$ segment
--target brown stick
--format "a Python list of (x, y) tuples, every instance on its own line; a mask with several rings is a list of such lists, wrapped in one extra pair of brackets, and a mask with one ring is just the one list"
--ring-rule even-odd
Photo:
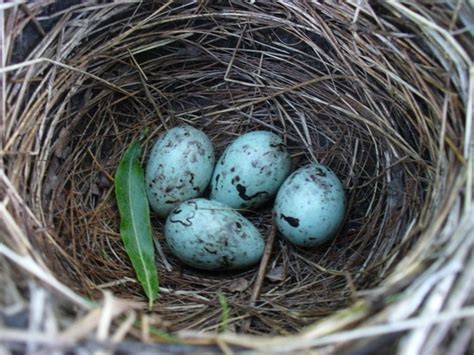
[[(275, 217), (274, 212), (272, 216), (271, 226), (268, 233), (268, 236), (263, 256), (261, 260), (257, 276), (249, 303), (250, 307), (255, 306), (256, 302), (260, 296), (262, 284), (266, 274), (266, 269), (269, 261), (273, 246), (275, 238), (276, 232), (275, 221)], [(246, 332), (250, 326), (251, 318), (248, 318), (242, 327), (243, 332)]]

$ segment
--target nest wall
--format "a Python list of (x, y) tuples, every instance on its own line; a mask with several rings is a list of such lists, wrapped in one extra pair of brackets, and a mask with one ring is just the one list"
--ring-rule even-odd
[[(390, 304), (389, 298), (406, 288), (444, 254), (440, 252), (466, 211), (466, 172), (470, 159), (468, 132), (471, 77), (466, 76), (472, 51), (465, 36), (457, 36), (455, 44), (414, 15), (441, 27), (450, 22), (454, 29), (463, 25), (462, 15), (451, 7), (404, 5), (396, 2), (358, 5), (345, 3), (207, 1), (133, 4), (76, 5), (45, 17), (50, 31), (31, 49), (25, 49), (25, 27), (20, 27), (8, 57), (11, 67), (6, 94), (6, 124), (2, 134), (4, 171), (19, 200), (24, 211), (16, 216), (28, 239), (26, 251), (49, 269), (58, 280), (80, 294), (97, 300), (105, 289), (120, 297), (146, 303), (118, 234), (119, 217), (113, 190), (113, 174), (126, 147), (147, 128), (151, 131), (143, 149), (147, 152), (156, 137), (169, 128), (185, 122), (203, 130), (213, 142), (218, 154), (236, 137), (251, 130), (270, 130), (284, 137), (296, 168), (314, 160), (330, 166), (342, 180), (348, 197), (348, 212), (343, 226), (334, 241), (314, 249), (299, 249), (277, 237), (257, 304), (250, 302), (258, 268), (227, 274), (204, 273), (184, 267), (169, 253), (163, 237), (163, 221), (152, 215), (153, 233), (161, 251), (157, 255), (161, 292), (153, 311), (161, 319), (159, 326), (169, 331), (196, 330), (217, 331), (223, 319), (217, 291), (224, 293), (229, 306), (228, 330), (239, 333), (281, 335), (293, 334), (318, 320), (323, 323), (337, 311), (363, 300), (368, 302), (362, 317), (356, 316), (348, 323), (359, 322)], [(271, 204), (246, 215), (265, 236), (271, 228)], [(20, 13), (12, 12), (10, 19), (22, 18)], [(6, 243), (17, 250), (19, 241)]]

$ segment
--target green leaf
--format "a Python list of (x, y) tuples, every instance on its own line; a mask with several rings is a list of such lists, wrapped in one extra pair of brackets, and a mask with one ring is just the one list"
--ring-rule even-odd
[(227, 299), (223, 293), (219, 290), (217, 293), (218, 298), (221, 308), (221, 313), (222, 311), (221, 317), (221, 321), (219, 327), (219, 332), (225, 332), (228, 326), (229, 316), (229, 308), (228, 304)]
[(146, 194), (144, 173), (139, 161), (141, 151), (139, 142), (137, 141), (131, 144), (123, 155), (115, 175), (115, 192), (121, 218), (120, 233), (127, 253), (131, 261), (138, 278), (149, 300), (150, 309), (158, 293), (158, 275), (155, 262), (148, 201)]

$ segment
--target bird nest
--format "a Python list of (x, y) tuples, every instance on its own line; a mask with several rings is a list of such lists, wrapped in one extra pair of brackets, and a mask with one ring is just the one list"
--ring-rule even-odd
[[(435, 5), (407, 4), (395, 1), (369, 5), (365, 2), (170, 1), (166, 2), (83, 4), (69, 3), (4, 4), (5, 41), (3, 45), (3, 109), (0, 194), (3, 198), (0, 228), (2, 277), (8, 287), (0, 292), (8, 346), (78, 346), (86, 340), (120, 349), (163, 349), (185, 351), (206, 343), (229, 352), (233, 346), (269, 351), (294, 351), (318, 346), (332, 352), (347, 347), (390, 345), (425, 351), (443, 346), (465, 350), (469, 341), (473, 271), (472, 166), (471, 144), (473, 87), (472, 8), (466, 3), (453, 1)], [(284, 138), (296, 168), (314, 160), (335, 170), (346, 190), (348, 206), (344, 224), (334, 240), (312, 250), (295, 247), (272, 233), (271, 205), (245, 214), (267, 238), (266, 263), (241, 272), (222, 273), (202, 272), (185, 267), (171, 255), (163, 237), (163, 220), (151, 215), (160, 281), (160, 295), (150, 312), (120, 238), (118, 212), (113, 189), (115, 171), (126, 147), (149, 128), (143, 151), (147, 152), (160, 133), (184, 122), (202, 130), (211, 138), (218, 156), (233, 139), (252, 130), (269, 130)], [(29, 330), (12, 332), (13, 306), (22, 300)], [(41, 314), (55, 324), (33, 322), (38, 313), (38, 292), (43, 292)], [(153, 342), (146, 348), (132, 339)]]

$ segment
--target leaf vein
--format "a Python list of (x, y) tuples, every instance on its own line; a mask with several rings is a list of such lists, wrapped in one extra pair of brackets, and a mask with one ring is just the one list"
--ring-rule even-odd
[(145, 261), (143, 255), (138, 238), (138, 232), (136, 227), (134, 209), (132, 208), (133, 204), (132, 201), (132, 197), (130, 185), (131, 180), (132, 170), (134, 159), (129, 159), (128, 179), (127, 180), (128, 185), (127, 187), (127, 191), (130, 209), (131, 218), (134, 238), (138, 248), (139, 257), (142, 264), (145, 275), (145, 281), (148, 289), (149, 297), (152, 297), (152, 293), (151, 286), (149, 283), (149, 276)]

